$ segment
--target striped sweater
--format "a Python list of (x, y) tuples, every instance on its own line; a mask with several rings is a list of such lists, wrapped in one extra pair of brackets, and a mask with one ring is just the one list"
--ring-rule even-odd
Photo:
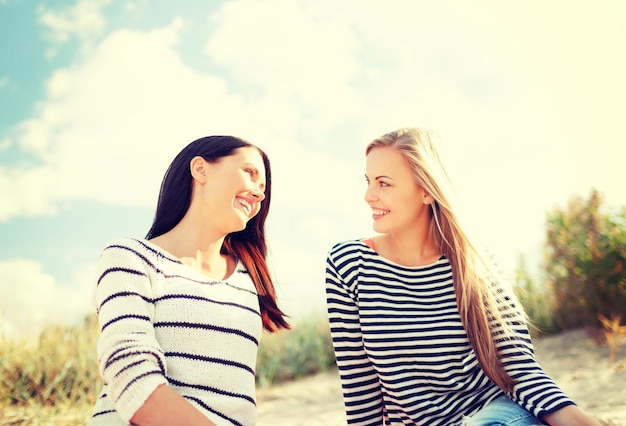
[[(326, 275), (327, 306), (333, 343), (341, 380), (348, 424), (363, 425), (393, 425), (452, 426), (461, 424), (463, 416), (470, 416), (504, 393), (483, 372), (470, 345), (457, 308), (450, 262), (444, 257), (429, 265), (416, 267), (405, 267), (383, 258), (361, 241), (348, 241), (334, 246), (328, 253)], [(535, 360), (531, 341), (525, 325), (517, 323), (514, 328), (517, 345), (500, 342), (498, 347), (507, 355), (504, 363), (507, 371), (518, 383), (508, 396), (539, 418), (546, 414), (573, 403), (542, 370)]]
[(255, 373), (256, 355), (262, 328), (257, 292), (251, 279), (241, 263), (227, 280), (214, 280), (188, 266), (162, 249), (145, 240), (119, 239), (105, 248), (99, 261), (94, 296), (101, 331), (97, 348), (100, 372), (104, 384), (88, 425), (128, 425), (130, 419), (159, 385), (167, 383), (217, 425), (252, 425), (256, 424)]

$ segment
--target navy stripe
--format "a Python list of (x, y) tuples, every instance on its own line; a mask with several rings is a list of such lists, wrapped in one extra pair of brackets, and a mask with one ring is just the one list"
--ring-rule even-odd
[(154, 328), (178, 327), (180, 328), (201, 329), (214, 331), (238, 335), (247, 339), (253, 342), (258, 346), (258, 340), (253, 336), (238, 329), (212, 325), (213, 324), (202, 324), (180, 321), (164, 321), (162, 322), (154, 322)]
[(212, 392), (224, 396), (245, 400), (255, 405), (256, 405), (254, 398), (248, 395), (244, 394), (231, 392), (211, 386), (192, 384), (187, 383), (177, 380), (170, 378), (167, 379), (171, 384), (179, 387), (183, 387), (206, 391)]
[(211, 299), (201, 296), (185, 294), (169, 294), (164, 296), (156, 298), (154, 302), (159, 302), (164, 300), (177, 299), (184, 299), (191, 300), (208, 302), (214, 304), (222, 306), (229, 306), (238, 308), (246, 310), (260, 316), (260, 311), (251, 307), (237, 303), (231, 302), (227, 302), (219, 301)]
[(147, 265), (152, 269), (157, 270), (155, 266), (143, 253), (124, 245), (113, 244), (108, 246), (104, 249), (103, 254), (108, 250), (118, 249), (132, 253), (135, 256), (139, 258)]
[(147, 276), (144, 272), (135, 270), (135, 269), (126, 268), (118, 267), (113, 267), (105, 270), (100, 276), (97, 281), (97, 286), (99, 286), (102, 280), (106, 276), (111, 273), (118, 272), (123, 272), (128, 274), (147, 277)]
[(150, 376), (153, 375), (157, 375), (162, 376), (162, 371), (156, 370), (152, 370), (150, 371), (144, 372), (144, 373), (134, 377), (132, 380), (130, 380), (120, 393), (120, 397), (127, 391), (128, 391), (133, 384), (139, 381), (144, 377)]
[(233, 367), (239, 368), (245, 370), (254, 375), (255, 374), (255, 370), (245, 364), (221, 358), (203, 356), (195, 354), (191, 354), (179, 352), (166, 352), (165, 355), (167, 357), (175, 357), (188, 359), (196, 361), (215, 363), (228, 366)]
[(97, 417), (103, 415), (116, 413), (116, 411), (112, 410), (106, 410), (104, 411), (96, 412), (91, 416), (93, 417)]
[(150, 318), (146, 316), (142, 315), (132, 314), (128, 314), (126, 315), (122, 315), (114, 318), (105, 323), (101, 328), (101, 332), (103, 331), (109, 326), (114, 323), (127, 319), (140, 320), (148, 322), (150, 322)]
[(131, 240), (142, 246), (144, 249), (157, 256), (163, 259), (166, 259), (174, 263), (179, 264), (184, 264), (179, 259), (172, 257), (168, 255), (162, 250), (157, 250), (142, 241), (137, 239), (131, 238)]
[(97, 308), (97, 312), (99, 312), (104, 304), (114, 299), (121, 297), (131, 297), (136, 296), (140, 298), (144, 301), (148, 303), (154, 304), (153, 300), (136, 292), (132, 291), (125, 291), (113, 293), (104, 299), (101, 303)]
[(114, 377), (117, 377), (125, 371), (132, 368), (133, 367), (140, 365), (148, 361), (144, 359), (142, 359), (137, 361), (136, 361), (126, 365), (116, 373)]
[(154, 351), (146, 349), (144, 350), (136, 348), (132, 346), (128, 346), (120, 349), (114, 352), (108, 359), (105, 365), (105, 369), (120, 361), (123, 361), (127, 358), (131, 358), (135, 357), (139, 355), (150, 355), (158, 364), (160, 371), (165, 375), (165, 368), (161, 361), (160, 357), (154, 355)]
[(221, 412), (214, 409), (205, 403), (200, 399), (195, 397), (189, 396), (185, 396), (186, 400), (191, 400), (195, 402), (206, 410), (211, 412), (216, 415), (230, 422), (235, 426), (244, 426), (242, 423), (231, 417)]

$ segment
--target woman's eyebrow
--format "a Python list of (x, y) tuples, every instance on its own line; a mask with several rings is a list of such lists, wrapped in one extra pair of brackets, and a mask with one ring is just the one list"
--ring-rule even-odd
[[(379, 175), (374, 178), (374, 180), (378, 180), (382, 178), (393, 180), (395, 180), (391, 177), (386, 175)], [(368, 179), (370, 178), (365, 173), (365, 178)]]

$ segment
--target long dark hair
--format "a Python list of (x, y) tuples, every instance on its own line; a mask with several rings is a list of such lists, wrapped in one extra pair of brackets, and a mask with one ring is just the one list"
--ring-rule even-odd
[(263, 327), (268, 331), (273, 332), (289, 326), (285, 319), (285, 315), (278, 307), (273, 283), (266, 260), (267, 250), (265, 235), (265, 222), (269, 211), (271, 196), (271, 171), (269, 158), (261, 149), (242, 139), (231, 136), (209, 136), (195, 140), (185, 147), (174, 159), (166, 172), (162, 182), (154, 221), (145, 239), (152, 239), (173, 229), (183, 218), (190, 206), (192, 190), (192, 178), (190, 170), (190, 161), (198, 155), (208, 162), (215, 163), (221, 158), (231, 155), (239, 148), (250, 147), (257, 149), (261, 156), (266, 170), (266, 181), (265, 196), (258, 213), (247, 224), (243, 230), (229, 234), (225, 237), (222, 252), (236, 257), (244, 264), (256, 287), (259, 299)]

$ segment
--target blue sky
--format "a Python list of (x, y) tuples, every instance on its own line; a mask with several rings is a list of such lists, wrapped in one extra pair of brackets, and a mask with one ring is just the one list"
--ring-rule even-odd
[(270, 154), (275, 180), (268, 230), (272, 266), (283, 307), (296, 318), (323, 309), (324, 255), (335, 241), (371, 235), (370, 213), (364, 201), (363, 148), (373, 137), (402, 126), (428, 126), (440, 135), (443, 155), (456, 190), (463, 219), (480, 244), (490, 246), (506, 269), (512, 272), (521, 253), (533, 262), (540, 260), (546, 211), (565, 204), (572, 195), (587, 195), (592, 187), (603, 192), (609, 205), (625, 205), (626, 128), (622, 124), (626, 111), (626, 5), (618, 0), (558, 1), (341, 1), (317, 0), (147, 1), (90, 0), (43, 2), (20, 0), (0, 0), (0, 316), (5, 332), (36, 331), (45, 323), (74, 321), (89, 312), (94, 267), (103, 245), (120, 235), (142, 237), (150, 226), (162, 175), (175, 153), (197, 137), (213, 134), (234, 134), (256, 143)]

